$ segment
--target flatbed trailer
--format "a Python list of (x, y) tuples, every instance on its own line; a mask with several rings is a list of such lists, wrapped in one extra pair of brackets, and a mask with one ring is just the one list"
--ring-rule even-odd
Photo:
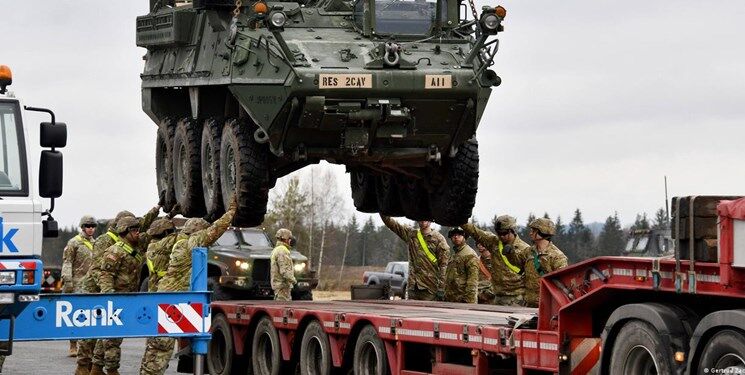
[(682, 259), (686, 252), (679, 250), (674, 258), (647, 258), (605, 257), (593, 258), (547, 275), (541, 281), (538, 309), (499, 306), (413, 301), (346, 301), (310, 302), (220, 301), (212, 303), (213, 329), (207, 360), (211, 374), (246, 373), (261, 375), (292, 373), (311, 374), (347, 373), (420, 375), (425, 374), (499, 374), (503, 373), (618, 374), (696, 374), (723, 369), (729, 373), (745, 373), (745, 199), (719, 203), (718, 220), (718, 259), (716, 263)]

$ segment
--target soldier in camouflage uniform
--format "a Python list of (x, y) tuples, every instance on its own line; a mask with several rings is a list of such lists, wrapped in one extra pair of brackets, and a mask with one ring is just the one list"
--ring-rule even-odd
[(479, 272), (479, 261), (476, 253), (466, 242), (465, 233), (462, 228), (457, 227), (450, 230), (448, 235), (452, 242), (455, 253), (449, 262), (446, 273), (445, 290), (445, 301), (451, 302), (472, 303), (477, 303)]
[(492, 285), (491, 262), (491, 254), (487, 248), (481, 243), (477, 243), (477, 251), (479, 255), (479, 270), (478, 295), (478, 304), (493, 304), (495, 296)]
[(525, 302), (528, 307), (538, 307), (539, 295), (540, 279), (543, 275), (567, 266), (568, 263), (567, 258), (551, 241), (551, 237), (555, 234), (555, 225), (551, 220), (544, 218), (538, 218), (529, 223), (531, 241), (534, 243), (527, 252), (510, 251), (505, 254), (513, 264), (519, 264), (523, 267), (525, 275)]
[(431, 301), (444, 299), (444, 286), (445, 276), (450, 254), (450, 249), (444, 236), (430, 227), (431, 221), (418, 221), (419, 229), (400, 224), (390, 217), (381, 214), (381, 218), (387, 227), (408, 244), (409, 270), (409, 276), (407, 286), (408, 298), (414, 300), (424, 300)]
[(466, 233), (474, 238), (477, 242), (482, 244), (490, 251), (491, 261), (486, 263), (492, 276), (492, 289), (495, 295), (494, 303), (498, 305), (511, 306), (524, 306), (524, 285), (522, 263), (514, 263), (506, 256), (505, 252), (513, 252), (517, 254), (527, 254), (529, 247), (517, 234), (517, 224), (515, 218), (507, 215), (502, 215), (497, 218), (494, 225), (496, 234), (482, 230), (469, 223), (462, 226)]
[[(226, 213), (211, 225), (202, 218), (192, 218), (187, 220), (172, 249), (166, 273), (158, 284), (158, 292), (164, 292), (185, 291), (189, 290), (191, 277), (192, 249), (196, 247), (207, 247), (213, 244), (230, 226), (237, 208), (237, 201), (233, 199)], [(140, 375), (152, 375), (165, 373), (175, 345), (175, 339), (167, 337), (155, 337), (147, 340), (146, 349), (141, 362)]]
[[(134, 214), (125, 210), (118, 213), (115, 218), (110, 221), (107, 232), (97, 238), (93, 245), (91, 265), (83, 280), (83, 291), (87, 293), (100, 293), (99, 281), (101, 265), (104, 251), (116, 243), (121, 240), (116, 231), (117, 222), (126, 217), (134, 218)], [(102, 340), (87, 339), (78, 341), (78, 350), (76, 375), (86, 375), (90, 372), (91, 375), (99, 375), (103, 374), (104, 359), (104, 349)], [(153, 221), (157, 218), (161, 206), (155, 206), (142, 218), (139, 231), (143, 232), (147, 230)], [(141, 236), (144, 241), (147, 236)], [(139, 250), (144, 253), (144, 248)]]
[(278, 230), (275, 237), (277, 241), (276, 246), (273, 250), (271, 256), (271, 286), (274, 292), (274, 299), (281, 301), (291, 301), (291, 289), (297, 282), (294, 275), (294, 266), (290, 254), (290, 243), (292, 238), (292, 234), (290, 230), (283, 228)]
[(157, 286), (159, 281), (165, 274), (169, 262), (171, 251), (177, 239), (177, 235), (175, 227), (171, 219), (165, 218), (154, 221), (147, 233), (151, 237), (151, 241), (146, 253), (146, 262), (149, 271), (148, 284), (148, 292), (157, 292)]
[[(80, 233), (68, 241), (66, 246), (63, 251), (62, 277), (63, 283), (63, 293), (78, 293), (83, 291), (82, 280), (90, 266), (91, 258), (93, 236), (97, 225), (95, 218), (91, 216), (83, 216), (80, 221)], [(69, 356), (73, 357), (77, 356), (77, 340), (70, 340)]]

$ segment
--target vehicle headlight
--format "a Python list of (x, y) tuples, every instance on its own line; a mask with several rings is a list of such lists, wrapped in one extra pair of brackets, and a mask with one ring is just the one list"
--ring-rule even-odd
[(283, 12), (279, 11), (275, 11), (270, 14), (270, 22), (273, 27), (280, 28), (284, 26), (287, 20), (286, 16)]
[(16, 271), (0, 271), (0, 284), (3, 284), (12, 285), (16, 283)]
[(296, 263), (294, 266), (294, 268), (295, 272), (300, 272), (304, 271), (306, 267), (306, 263), (302, 262), (304, 263)]
[(236, 267), (237, 267), (244, 271), (248, 271), (250, 268), (250, 263), (248, 262), (237, 260), (235, 262)]
[(486, 29), (491, 30), (495, 30), (499, 24), (499, 19), (497, 15), (495, 14), (487, 14), (489, 15), (485, 15), (482, 19), (482, 24)]

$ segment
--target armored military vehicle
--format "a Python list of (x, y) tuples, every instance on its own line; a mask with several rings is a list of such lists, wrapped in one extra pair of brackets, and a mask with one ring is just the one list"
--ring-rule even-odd
[(181, 3), (173, 0), (150, 0), (150, 14), (137, 18), (136, 44), (147, 49), (142, 77), (142, 109), (157, 125), (156, 162), (158, 190), (165, 194), (166, 207), (179, 203), (185, 216), (219, 215), (235, 193), (240, 207), (234, 223), (240, 226), (258, 226), (265, 214), (269, 190), (281, 176), (322, 160), (345, 165), (351, 176), (351, 188), (355, 206), (360, 211), (433, 220), (445, 225), (459, 225), (470, 217), (477, 192), (479, 155), (475, 134), (492, 88), (502, 81), (489, 67), (493, 64), (506, 11), (501, 7), (484, 7), (479, 16), (473, 4), (455, 0), (300, 0), (295, 2), (202, 0)]

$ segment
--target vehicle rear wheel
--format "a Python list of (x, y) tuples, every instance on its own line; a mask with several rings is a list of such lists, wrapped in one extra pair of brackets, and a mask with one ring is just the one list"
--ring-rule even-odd
[(220, 181), (220, 143), (223, 124), (222, 120), (211, 118), (205, 121), (203, 125), (201, 143), (201, 153), (202, 187), (205, 206), (208, 215), (214, 219), (222, 215), (224, 211)]
[(331, 354), (329, 340), (328, 336), (318, 321), (313, 321), (305, 329), (301, 343), (300, 356), (300, 375), (322, 375), (329, 374), (331, 370)]
[(176, 203), (173, 181), (173, 173), (172, 152), (173, 140), (175, 132), (175, 123), (173, 119), (169, 118), (164, 118), (157, 127), (156, 148), (156, 183), (159, 194), (164, 191), (164, 210), (170, 211)]
[(368, 213), (374, 213), (378, 212), (378, 207), (376, 195), (375, 179), (373, 175), (366, 171), (358, 170), (352, 170), (350, 173), (350, 183), (354, 205), (358, 211)]
[(625, 324), (620, 330), (614, 342), (611, 354), (610, 374), (672, 374), (673, 365), (672, 361), (673, 357), (669, 347), (664, 346), (657, 330), (651, 324), (638, 320), (632, 320)]
[(217, 314), (212, 321), (212, 335), (209, 342), (207, 358), (207, 366), (211, 375), (225, 375), (233, 373), (243, 373), (246, 369), (246, 362), (244, 357), (237, 355), (234, 351), (232, 332), (224, 314)]
[(222, 133), (220, 157), (220, 178), (223, 203), (226, 208), (236, 193), (238, 198), (238, 210), (233, 221), (233, 225), (245, 227), (257, 226), (263, 222), (268, 200), (268, 194), (270, 187), (273, 183), (270, 179), (268, 167), (269, 150), (266, 145), (257, 144), (252, 135), (254, 126), (246, 121), (231, 119), (226, 122)]
[(699, 364), (699, 369), (698, 373), (705, 371), (713, 372), (712, 369), (723, 370), (727, 369), (722, 373), (745, 373), (745, 336), (742, 332), (735, 330), (727, 329), (717, 333), (710, 339), (706, 345)]
[(434, 221), (444, 226), (457, 226), (466, 222), (471, 216), (475, 201), (478, 185), (479, 165), (478, 142), (472, 138), (459, 147), (458, 152), (455, 156), (444, 161), (440, 185), (429, 194), (430, 205)]
[(200, 148), (201, 138), (201, 134), (195, 121), (188, 118), (184, 118), (177, 123), (174, 137), (173, 148), (173, 152), (174, 188), (176, 200), (180, 205), (182, 214), (187, 217), (203, 216), (205, 212), (202, 188), (202, 182), (200, 156), (201, 152)]
[(361, 330), (356, 342), (354, 352), (353, 366), (355, 375), (385, 375), (390, 374), (386, 350), (383, 342), (377, 334), (375, 328), (371, 325), (367, 325)]
[(277, 331), (269, 317), (263, 317), (257, 325), (252, 342), (252, 367), (254, 375), (278, 375), (280, 372), (281, 359), (280, 355), (279, 338)]
[(408, 177), (400, 177), (398, 181), (400, 204), (404, 214), (407, 218), (418, 221), (423, 220), (432, 221), (432, 215), (427, 191), (423, 186), (421, 181)]
[(401, 207), (397, 184), (395, 179), (389, 175), (381, 175), (376, 177), (375, 182), (375, 188), (377, 204), (380, 213), (387, 216), (403, 216), (404, 213)]

